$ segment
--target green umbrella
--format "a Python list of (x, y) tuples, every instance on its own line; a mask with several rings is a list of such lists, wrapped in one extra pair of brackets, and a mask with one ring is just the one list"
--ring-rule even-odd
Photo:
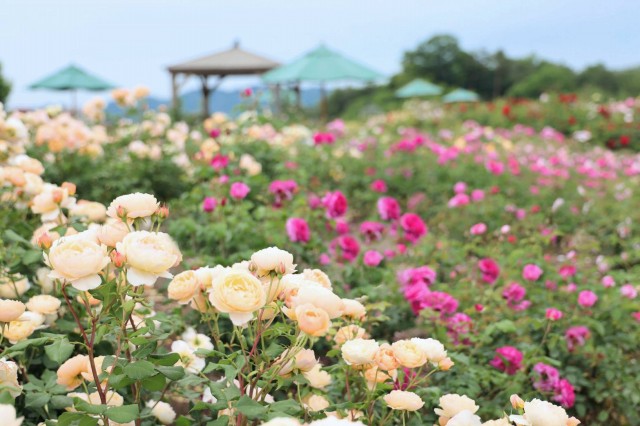
[(300, 104), (300, 96), (299, 83), (303, 81), (320, 82), (322, 95), (321, 105), (322, 115), (326, 117), (327, 104), (324, 84), (327, 82), (343, 80), (374, 81), (383, 77), (380, 73), (347, 58), (321, 44), (320, 46), (298, 59), (290, 63), (271, 70), (263, 75), (263, 80), (269, 84), (295, 83), (299, 86), (296, 90), (298, 98), (298, 104)]
[(326, 82), (330, 81), (343, 80), (373, 81), (383, 77), (379, 73), (365, 66), (351, 60), (334, 51), (330, 50), (326, 46), (322, 45), (298, 59), (286, 65), (279, 67), (264, 74), (263, 78), (266, 83), (280, 83), (302, 81)]
[(415, 79), (402, 87), (395, 92), (396, 96), (402, 98), (407, 98), (429, 96), (437, 96), (442, 93), (442, 89), (438, 86), (428, 81), (421, 79)]
[(465, 102), (476, 102), (480, 100), (479, 95), (474, 92), (468, 90), (462, 89), (456, 89), (443, 97), (443, 101), (446, 103)]
[[(77, 90), (100, 91), (114, 88), (114, 86), (103, 80), (90, 74), (78, 67), (71, 65), (63, 69), (30, 85), (30, 89), (44, 89), (60, 91), (70, 91), (75, 94)], [(76, 109), (77, 97), (74, 101), (74, 109)]]

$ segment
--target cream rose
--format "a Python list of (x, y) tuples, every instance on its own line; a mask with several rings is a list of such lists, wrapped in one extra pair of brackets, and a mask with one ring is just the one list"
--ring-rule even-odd
[(106, 216), (106, 207), (101, 203), (83, 200), (79, 200), (69, 211), (69, 216), (82, 217), (86, 217), (89, 221), (94, 222), (101, 222), (105, 220)]
[(308, 410), (313, 412), (320, 411), (324, 410), (329, 407), (330, 403), (326, 398), (320, 395), (315, 394), (311, 394), (306, 396), (303, 400), (304, 405), (306, 406)]
[(26, 308), (24, 304), (20, 301), (0, 299), (0, 322), (4, 323), (8, 323), (16, 320), (24, 313)]
[(356, 325), (352, 324), (350, 325), (344, 326), (339, 329), (334, 337), (334, 342), (339, 346), (345, 343), (346, 341), (358, 338), (364, 338), (367, 334), (365, 329)]
[(98, 232), (98, 238), (101, 243), (109, 247), (115, 247), (117, 243), (121, 242), (124, 238), (129, 232), (129, 230), (126, 223), (117, 221), (110, 219), (105, 224), (101, 226)]
[(392, 347), (386, 343), (381, 345), (374, 357), (374, 361), (379, 369), (387, 371), (396, 369), (401, 365), (396, 358)]
[(445, 421), (453, 417), (460, 412), (465, 410), (474, 413), (479, 409), (474, 400), (471, 399), (465, 395), (452, 394), (448, 394), (441, 397), (439, 401), (440, 408), (435, 408), (434, 411), (437, 415), (444, 419)]
[(322, 390), (326, 388), (332, 381), (331, 377), (329, 373), (321, 369), (321, 364), (316, 363), (313, 368), (308, 371), (304, 371), (303, 375), (308, 382), (311, 387)]
[(420, 397), (416, 394), (412, 392), (406, 391), (395, 390), (384, 396), (384, 400), (390, 408), (397, 410), (416, 411), (423, 407), (424, 403)]
[(330, 290), (317, 285), (299, 287), (297, 295), (292, 298), (292, 306), (294, 307), (305, 304), (311, 304), (323, 310), (328, 313), (330, 320), (341, 316), (344, 311), (344, 304), (342, 299), (336, 295)]
[(148, 217), (154, 214), (159, 207), (159, 204), (156, 198), (152, 194), (138, 193), (134, 193), (132, 194), (122, 195), (113, 200), (109, 206), (106, 213), (110, 217), (116, 219), (120, 219), (118, 212), (118, 210), (125, 213), (128, 221), (132, 221), (137, 218), (141, 218)]
[(159, 232), (135, 231), (126, 235), (123, 240), (116, 245), (117, 250), (126, 257), (127, 265), (127, 279), (133, 286), (146, 285), (152, 286), (159, 277), (170, 278), (174, 277), (167, 271), (172, 267), (177, 265), (181, 260), (182, 256), (177, 246), (173, 241), (168, 234)]
[(304, 269), (302, 275), (306, 279), (315, 282), (326, 288), (332, 289), (332, 285), (330, 279), (327, 274), (322, 271), (318, 269)]
[(27, 291), (31, 286), (29, 282), (26, 277), (21, 277), (15, 280), (2, 277), (4, 278), (0, 278), (0, 297), (10, 299), (19, 297)]
[(107, 252), (106, 246), (97, 243), (87, 238), (82, 238), (78, 236), (60, 238), (54, 242), (48, 254), (44, 255), (47, 265), (53, 269), (49, 276), (54, 279), (61, 279), (70, 282), (75, 289), (85, 291), (97, 288), (102, 283), (99, 274), (110, 261)]
[(272, 419), (265, 423), (262, 423), (261, 426), (301, 426), (300, 422), (298, 420), (288, 417), (278, 417)]
[(190, 302), (194, 296), (196, 291), (200, 288), (196, 273), (193, 271), (184, 271), (174, 277), (168, 287), (168, 297), (179, 302), (181, 304), (186, 304)]
[(325, 335), (331, 326), (331, 321), (329, 316), (326, 311), (309, 303), (305, 303), (296, 307), (294, 311), (294, 316), (298, 323), (300, 330), (309, 335), (317, 337)]
[(53, 296), (47, 295), (37, 295), (30, 298), (26, 305), (29, 311), (35, 312), (43, 315), (47, 315), (56, 314), (61, 305), (61, 301)]
[(373, 364), (375, 355), (379, 349), (379, 345), (375, 340), (369, 339), (355, 338), (357, 339), (350, 340), (344, 343), (341, 348), (342, 356), (345, 362), (349, 365), (355, 365), (357, 366)]
[(429, 338), (425, 339), (421, 338), (412, 338), (411, 341), (415, 344), (424, 352), (426, 356), (428, 361), (434, 363), (438, 363), (443, 360), (447, 357), (447, 352), (444, 347), (442, 343), (435, 339)]
[(18, 376), (18, 367), (16, 363), (12, 361), (8, 361), (4, 359), (0, 359), (0, 386), (3, 386), (3, 388), (8, 390), (11, 395), (15, 398), (21, 394), (22, 386), (19, 384), (17, 374)]
[(344, 310), (343, 315), (354, 319), (359, 319), (363, 318), (366, 314), (366, 310), (364, 306), (359, 301), (351, 299), (346, 299), (346, 298), (342, 300), (344, 306)]
[[(105, 396), (106, 398), (106, 406), (123, 406), (124, 400), (122, 396), (116, 392), (110, 390), (107, 391)], [(88, 397), (88, 402), (93, 405), (100, 405), (101, 401), (99, 393), (97, 391), (92, 393)]]
[(275, 247), (269, 247), (255, 252), (251, 257), (251, 261), (256, 269), (256, 273), (258, 277), (264, 277), (268, 276), (273, 272), (281, 275), (293, 273), (296, 265), (293, 262), (293, 254)]
[(402, 366), (409, 368), (414, 368), (419, 367), (425, 364), (427, 360), (426, 354), (413, 342), (409, 340), (400, 340), (392, 344), (392, 349), (395, 357)]
[(262, 282), (249, 272), (241, 269), (231, 269), (219, 274), (213, 278), (212, 287), (210, 290), (209, 299), (212, 305), (221, 312), (228, 313), (230, 318), (234, 325), (240, 326), (245, 324), (253, 318), (253, 313), (264, 306), (266, 302), (266, 294), (264, 290)]

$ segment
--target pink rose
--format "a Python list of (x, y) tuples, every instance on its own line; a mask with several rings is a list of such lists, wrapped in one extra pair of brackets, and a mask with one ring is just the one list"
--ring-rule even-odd
[(235, 199), (243, 199), (248, 195), (250, 191), (250, 187), (244, 183), (240, 182), (236, 182), (231, 185), (230, 192), (230, 196)]
[(205, 197), (203, 201), (202, 206), (203, 211), (208, 212), (213, 212), (217, 206), (217, 200), (213, 197)]
[(379, 252), (375, 250), (368, 250), (364, 255), (364, 261), (365, 265), (372, 267), (375, 267), (379, 265), (384, 258), (384, 256)]
[(543, 273), (543, 270), (538, 266), (534, 264), (527, 264), (523, 269), (522, 275), (525, 280), (531, 281), (535, 281), (539, 279)]
[(487, 228), (486, 224), (482, 223), (478, 223), (478, 224), (473, 225), (470, 230), (471, 235), (480, 235), (484, 234), (487, 230)]
[(310, 232), (308, 223), (304, 219), (300, 218), (289, 218), (286, 223), (286, 230), (289, 237), (290, 241), (295, 242), (300, 242), (305, 243), (309, 241), (310, 237)]
[(591, 307), (596, 303), (598, 299), (597, 295), (593, 292), (588, 290), (584, 290), (579, 293), (578, 298), (578, 302), (581, 306), (586, 307)]

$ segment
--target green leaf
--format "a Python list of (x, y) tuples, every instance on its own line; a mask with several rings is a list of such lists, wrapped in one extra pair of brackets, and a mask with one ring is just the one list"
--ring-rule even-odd
[(87, 415), (82, 413), (72, 412), (66, 412), (61, 415), (58, 418), (56, 425), (59, 426), (70, 426), (74, 424), (78, 426), (94, 426), (98, 424), (98, 419)]
[(287, 400), (279, 401), (273, 403), (269, 405), (269, 412), (280, 413), (284, 413), (289, 415), (294, 416), (301, 412), (301, 408), (299, 403), (292, 399)]
[(184, 368), (177, 366), (168, 367), (164, 366), (157, 366), (156, 369), (166, 377), (171, 380), (174, 381), (181, 379), (185, 374)]
[(141, 383), (144, 389), (151, 391), (160, 391), (164, 388), (166, 381), (165, 376), (159, 373), (158, 373), (153, 376), (143, 379)]
[(45, 406), (50, 400), (50, 395), (45, 393), (27, 393), (25, 400), (25, 407), (30, 408), (37, 408)]
[(45, 346), (45, 352), (50, 359), (56, 363), (61, 364), (69, 358), (73, 351), (74, 345), (70, 343), (68, 339), (65, 336), (64, 338), (57, 340), (53, 343), (49, 345)]
[(251, 398), (245, 395), (240, 397), (240, 398), (235, 406), (236, 409), (249, 418), (252, 419), (258, 418), (265, 414), (267, 410), (267, 408)]
[(131, 405), (125, 405), (118, 407), (111, 407), (106, 410), (105, 415), (110, 419), (116, 422), (121, 423), (125, 423), (133, 421), (138, 418), (139, 414), (139, 409), (137, 405), (133, 404)]
[(137, 380), (149, 377), (155, 374), (155, 370), (154, 366), (151, 362), (142, 360), (143, 361), (137, 361), (126, 365), (123, 369), (125, 374), (132, 379)]
[(41, 346), (52, 340), (48, 337), (39, 337), (41, 338), (29, 339), (25, 340), (17, 343), (4, 351), (0, 356), (3, 356), (23, 350), (31, 346)]
[(206, 423), (206, 426), (228, 426), (230, 418), (227, 416), (221, 416), (221, 417), (213, 421)]
[(181, 360), (179, 354), (175, 353), (168, 353), (170, 354), (158, 355), (154, 355), (149, 357), (149, 361), (156, 365), (165, 366), (174, 366), (177, 361)]

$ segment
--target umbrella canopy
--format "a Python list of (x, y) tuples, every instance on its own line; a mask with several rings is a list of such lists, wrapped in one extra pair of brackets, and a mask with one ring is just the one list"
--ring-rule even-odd
[(372, 81), (383, 77), (378, 72), (351, 60), (334, 51), (330, 50), (326, 46), (322, 45), (317, 48), (289, 64), (279, 67), (264, 74), (263, 80), (268, 83), (283, 83), (295, 81), (307, 81), (324, 82), (342, 80)]
[(66, 90), (80, 90), (99, 91), (114, 88), (114, 86), (107, 82), (90, 74), (78, 67), (71, 65), (59, 71), (34, 83), (29, 87), (32, 89), (44, 89), (65, 91)]
[(402, 87), (395, 92), (396, 96), (402, 98), (407, 98), (429, 96), (437, 96), (442, 93), (442, 89), (438, 86), (428, 81), (421, 79), (415, 79)]
[(465, 102), (476, 102), (480, 100), (479, 95), (472, 91), (467, 90), (463, 89), (456, 89), (443, 97), (443, 101), (446, 103)]

